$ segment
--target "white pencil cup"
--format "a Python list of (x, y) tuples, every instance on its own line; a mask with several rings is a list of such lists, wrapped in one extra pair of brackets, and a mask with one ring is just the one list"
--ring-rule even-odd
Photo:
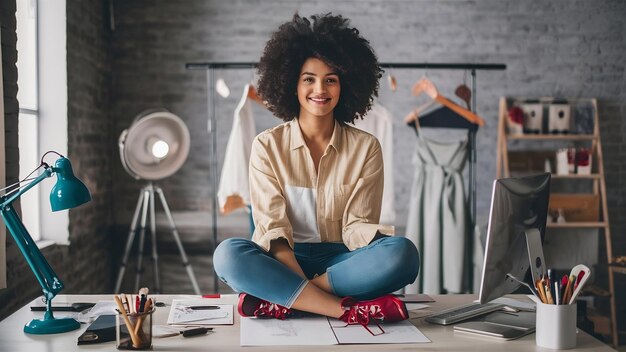
[(570, 349), (576, 347), (576, 326), (577, 304), (575, 303), (563, 305), (545, 304), (538, 302), (536, 310), (536, 343), (538, 346), (552, 349)]

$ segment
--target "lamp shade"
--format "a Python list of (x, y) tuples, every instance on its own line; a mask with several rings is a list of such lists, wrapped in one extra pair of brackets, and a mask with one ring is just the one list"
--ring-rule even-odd
[(50, 200), (52, 211), (58, 211), (76, 207), (91, 200), (91, 196), (89, 191), (85, 185), (80, 180), (74, 176), (70, 161), (66, 158), (62, 157), (57, 160), (53, 169), (53, 170), (57, 175), (57, 182), (53, 187), (50, 196)]

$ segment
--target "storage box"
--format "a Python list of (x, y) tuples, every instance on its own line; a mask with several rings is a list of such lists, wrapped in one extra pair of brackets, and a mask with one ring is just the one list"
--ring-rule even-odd
[(570, 133), (570, 121), (571, 109), (570, 105), (564, 104), (551, 104), (549, 107), (549, 111), (548, 128), (549, 132), (555, 134), (565, 134)]
[(528, 103), (522, 104), (522, 109), (524, 112), (524, 133), (534, 133), (538, 134), (542, 133), (543, 119), (543, 108), (542, 104)]
[(558, 210), (561, 209), (566, 222), (599, 222), (599, 195), (589, 194), (551, 194), (549, 202), (549, 213), (552, 214), (558, 213)]

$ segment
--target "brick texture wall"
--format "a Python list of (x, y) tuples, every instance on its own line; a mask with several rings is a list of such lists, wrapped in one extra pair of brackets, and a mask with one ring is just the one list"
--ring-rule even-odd
[(111, 55), (110, 47), (111, 35), (106, 1), (94, 0), (67, 0), (68, 127), (68, 153), (78, 177), (82, 179), (91, 192), (92, 202), (70, 211), (70, 231), (72, 243), (70, 250), (71, 273), (68, 277), (74, 276), (80, 279), (72, 282), (67, 291), (74, 292), (110, 292), (112, 260), (109, 254), (111, 246), (110, 231), (112, 200), (111, 192), (112, 184), (111, 172), (112, 166), (112, 158), (116, 145), (111, 133), (113, 123), (110, 115)]
[[(111, 221), (111, 160), (115, 145), (110, 135), (112, 123), (109, 114), (109, 92), (111, 76), (110, 59), (110, 35), (102, 1), (96, 0), (87, 1), (67, 0), (68, 117), (68, 156), (72, 162), (75, 174), (84, 181), (91, 192), (93, 201), (70, 211), (70, 246), (47, 246), (42, 252), (66, 286), (64, 293), (101, 293), (110, 291), (111, 281), (111, 267), (109, 225)], [(15, 182), (18, 176), (17, 121), (18, 114), (16, 57), (15, 10), (15, 1), (2, 1), (2, 31), (5, 116), (7, 184)], [(7, 233), (7, 276), (8, 288), (0, 291), (0, 320), (41, 293), (41, 289), (11, 237)]]
[[(17, 99), (17, 69), (16, 65), (17, 57), (16, 45), (17, 41), (16, 30), (16, 1), (2, 1), (0, 6), (1, 41), (2, 45), (2, 66), (3, 74), (5, 139), (6, 177), (6, 185), (12, 184), (18, 180), (19, 174), (18, 127), (18, 121), (19, 107)], [(12, 303), (20, 301), (18, 297), (22, 290), (29, 292), (31, 286), (38, 286), (32, 274), (26, 279), (18, 279), (21, 272), (25, 276), (30, 272), (28, 266), (15, 245), (11, 236), (7, 230), (6, 256), (7, 264), (7, 288), (0, 290), (0, 319), (15, 309)], [(31, 292), (30, 299), (34, 297)]]

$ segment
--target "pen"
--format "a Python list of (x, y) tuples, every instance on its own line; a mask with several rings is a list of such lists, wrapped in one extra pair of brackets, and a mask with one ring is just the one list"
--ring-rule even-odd
[[(145, 319), (145, 316), (139, 316), (135, 328), (135, 334), (138, 334), (141, 330), (141, 328)], [(145, 311), (149, 313), (152, 308), (152, 299), (149, 299), (145, 301), (144, 308)]]
[(538, 292), (539, 293), (539, 297), (542, 302), (547, 304), (545, 289), (543, 286), (542, 279), (538, 280), (537, 280), (535, 284)]
[(146, 301), (147, 298), (145, 294), (141, 294), (141, 299), (139, 301), (139, 312), (144, 312)]
[(220, 306), (210, 305), (206, 305), (208, 306), (190, 306), (186, 307), (187, 309), (196, 310), (216, 310), (220, 309)]
[(555, 303), (556, 305), (560, 305), (561, 304), (560, 289), (560, 282), (555, 280), (554, 285), (555, 299)]
[(554, 302), (550, 287), (549, 280), (546, 280), (546, 282), (544, 282), (546, 294), (547, 302), (547, 304), (554, 304)]
[(182, 331), (179, 332), (185, 337), (189, 337), (198, 335), (205, 334), (209, 331), (211, 331), (214, 329), (212, 328), (201, 327), (199, 328), (194, 328)]
[(572, 294), (573, 293), (574, 275), (570, 275), (568, 279), (567, 285), (565, 291), (564, 299), (563, 301), (565, 302), (569, 302)]
[(560, 289), (560, 293), (561, 303), (564, 304), (565, 304), (565, 294), (568, 281), (568, 279), (567, 275), (563, 275), (561, 279)]
[(120, 294), (122, 303), (126, 313), (129, 314), (133, 313), (132, 312), (128, 299), (126, 295), (127, 294), (121, 293), (123, 294)]

